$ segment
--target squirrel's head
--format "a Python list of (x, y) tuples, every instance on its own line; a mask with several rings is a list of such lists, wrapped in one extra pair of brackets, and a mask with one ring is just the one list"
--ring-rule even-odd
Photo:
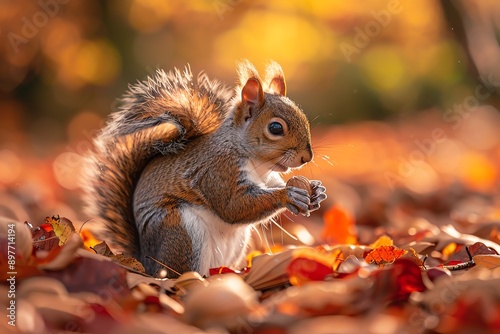
[(286, 172), (293, 168), (297, 168), (312, 160), (313, 156), (309, 121), (304, 113), (296, 104), (286, 97), (286, 85), (284, 76), (281, 66), (274, 62), (267, 66), (265, 79), (263, 84), (254, 66), (249, 61), (244, 61), (239, 64), (238, 69), (240, 84), (237, 88), (238, 98), (233, 114), (234, 124), (245, 138), (253, 158), (261, 164), (268, 165), (270, 170), (281, 172)]

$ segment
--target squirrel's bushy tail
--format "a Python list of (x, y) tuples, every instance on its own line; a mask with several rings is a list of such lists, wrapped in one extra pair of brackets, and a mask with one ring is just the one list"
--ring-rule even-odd
[(131, 86), (123, 98), (119, 111), (112, 114), (106, 126), (94, 141), (95, 150), (87, 156), (83, 180), (85, 192), (85, 201), (86, 211), (99, 237), (103, 239), (116, 251), (136, 256), (139, 249), (139, 238), (133, 215), (133, 195), (136, 184), (142, 171), (148, 162), (157, 155), (173, 154), (180, 149), (187, 140), (215, 131), (223, 121), (231, 107), (232, 92), (217, 81), (209, 80), (205, 73), (200, 73), (195, 83), (189, 66), (182, 72), (177, 69), (167, 74), (159, 69), (155, 76)]

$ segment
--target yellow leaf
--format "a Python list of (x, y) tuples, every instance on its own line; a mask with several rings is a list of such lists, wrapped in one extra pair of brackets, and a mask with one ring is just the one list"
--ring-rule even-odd
[(75, 228), (70, 220), (66, 218), (62, 218), (58, 216), (54, 216), (52, 217), (46, 217), (44, 222), (49, 224), (53, 227), (54, 232), (59, 239), (59, 245), (61, 246), (65, 244), (72, 232), (75, 232)]

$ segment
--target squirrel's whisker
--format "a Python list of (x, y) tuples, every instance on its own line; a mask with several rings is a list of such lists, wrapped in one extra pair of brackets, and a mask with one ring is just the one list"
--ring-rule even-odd
[(289, 232), (283, 227), (275, 221), (273, 219), (269, 220), (283, 232), (288, 235), (288, 236), (294, 240), (298, 240), (298, 238), (293, 235)]
[(157, 263), (162, 266), (171, 271), (179, 276), (183, 275), (182, 274), (172, 268), (150, 256), (146, 255), (145, 258), (149, 259)]

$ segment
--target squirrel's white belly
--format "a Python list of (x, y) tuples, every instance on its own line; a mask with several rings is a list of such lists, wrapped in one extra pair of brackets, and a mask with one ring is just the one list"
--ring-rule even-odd
[(224, 222), (217, 216), (202, 207), (190, 205), (187, 205), (180, 208), (181, 220), (192, 241), (193, 255), (200, 258), (200, 267), (198, 270), (201, 275), (209, 275), (209, 268), (215, 268), (223, 266), (234, 267), (234, 269), (240, 269), (245, 266), (244, 259), (253, 225), (245, 224), (229, 224)]

